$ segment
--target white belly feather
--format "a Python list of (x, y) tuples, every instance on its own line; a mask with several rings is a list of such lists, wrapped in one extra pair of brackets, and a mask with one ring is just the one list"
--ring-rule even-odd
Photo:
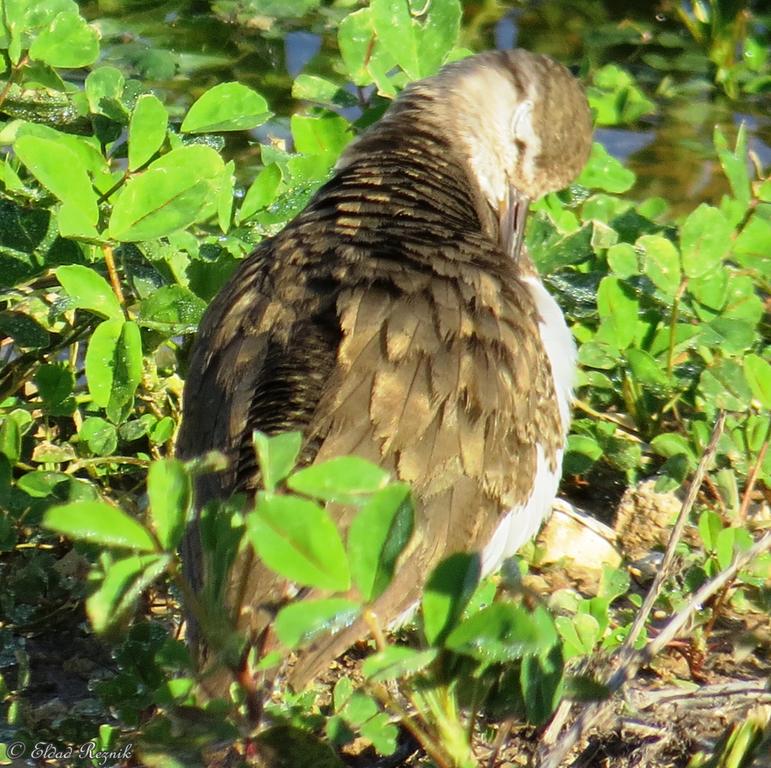
[[(524, 504), (512, 509), (505, 515), (482, 554), (482, 573), (486, 574), (496, 570), (504, 559), (512, 555), (526, 542), (533, 537), (550, 511), (560, 481), (563, 450), (558, 450), (556, 471), (551, 470), (542, 450), (538, 445), (535, 483), (530, 496)], [(576, 349), (572, 335), (557, 304), (537, 277), (528, 277), (523, 280), (528, 286), (541, 318), (539, 325), (540, 336), (550, 362), (562, 426), (563, 437), (567, 436), (570, 420), (570, 405), (576, 370)]]

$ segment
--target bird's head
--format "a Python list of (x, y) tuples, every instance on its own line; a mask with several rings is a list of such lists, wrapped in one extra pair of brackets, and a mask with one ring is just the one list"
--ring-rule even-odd
[(592, 139), (591, 113), (582, 86), (565, 67), (547, 56), (516, 49), (484, 53), (446, 66), (434, 79), (433, 85), (441, 94), (447, 106), (448, 127), (463, 148), (472, 175), (484, 196), (499, 218), (502, 246), (516, 259), (521, 246), (528, 204), (549, 192), (561, 189), (576, 177), (588, 158)]

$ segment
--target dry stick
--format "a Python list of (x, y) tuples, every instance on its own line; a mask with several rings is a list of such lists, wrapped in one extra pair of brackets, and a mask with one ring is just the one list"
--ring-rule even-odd
[(630, 698), (634, 708), (643, 710), (663, 704), (685, 701), (690, 704), (702, 700), (721, 698), (748, 697), (763, 703), (771, 700), (771, 693), (764, 681), (752, 680), (743, 680), (735, 682), (719, 684), (705, 685), (695, 690), (687, 690), (674, 686), (651, 691), (633, 691)]
[[(652, 585), (640, 610), (636, 616), (629, 634), (624, 644), (616, 655), (616, 664), (623, 664), (633, 647), (659, 595), (674, 558), (676, 548), (707, 469), (715, 454), (718, 441), (723, 430), (725, 419), (725, 413), (721, 411), (714, 427), (707, 447), (702, 457), (689, 487), (688, 493), (669, 538), (666, 553)], [(549, 726), (543, 735), (542, 744), (548, 746), (554, 744), (571, 711), (573, 703), (569, 700), (562, 700)]]
[[(682, 609), (675, 614), (656, 637), (648, 643), (643, 650), (631, 653), (623, 666), (615, 671), (607, 683), (608, 692), (610, 696), (632, 679), (642, 665), (649, 663), (668, 643), (672, 641), (684, 626), (709, 598), (733, 580), (741, 569), (759, 555), (771, 549), (771, 530), (749, 549), (736, 555), (730, 566), (700, 588)], [(539, 768), (558, 768), (561, 762), (584, 734), (612, 713), (614, 704), (609, 698), (601, 702), (589, 706), (565, 733), (560, 738), (557, 743), (543, 754), (538, 764)]]
[(752, 467), (749, 475), (747, 481), (738, 516), (738, 520), (743, 522), (746, 518), (753, 490), (761, 467), (762, 467), (769, 444), (769, 438), (766, 438), (758, 454), (756, 461)]
[(621, 649), (621, 657), (628, 655), (633, 649), (635, 643), (647, 620), (662, 590), (665, 580), (669, 577), (671, 566), (674, 560), (676, 549), (699, 491), (708, 466), (712, 461), (716, 452), (719, 439), (722, 434), (725, 422), (725, 412), (721, 411), (711, 435), (709, 443), (700, 461), (695, 474), (690, 484), (688, 492), (670, 536), (664, 557), (641, 608), (637, 614), (630, 631)]

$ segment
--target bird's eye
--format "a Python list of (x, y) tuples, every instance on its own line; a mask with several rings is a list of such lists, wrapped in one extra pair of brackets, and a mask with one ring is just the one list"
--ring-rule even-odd
[(531, 100), (525, 100), (517, 106), (512, 116), (510, 131), (513, 140), (521, 139), (525, 135), (530, 132), (530, 126), (534, 104)]

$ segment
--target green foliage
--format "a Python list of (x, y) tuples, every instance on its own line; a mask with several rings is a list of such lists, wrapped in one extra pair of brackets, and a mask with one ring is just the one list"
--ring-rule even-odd
[[(605, 569), (596, 595), (554, 594), (547, 605), (480, 579), (479, 556), (454, 553), (431, 573), (418, 608), (412, 646), (398, 645), (371, 610), (391, 582), (415, 530), (410, 488), (359, 458), (343, 457), (301, 469), (302, 435), (253, 435), (262, 485), (253, 506), (233, 501), (201, 510), (200, 529), (208, 577), (199, 594), (190, 589), (177, 551), (191, 510), (194, 476), (217, 457), (186, 465), (169, 457), (178, 421), (186, 343), (212, 296), (254, 244), (284, 226), (328, 177), (342, 150), (410, 80), (432, 74), (445, 62), (464, 56), (459, 1), (372, 0), (368, 7), (324, 6), (324, 22), (336, 36), (339, 52), (318, 74), (300, 73), (284, 90), (312, 104), (289, 116), (283, 100), (227, 78), (182, 105), (148, 83), (173, 77), (182, 58), (162, 49), (110, 56), (110, 19), (99, 20), (103, 40), (72, 0), (0, 3), (0, 46), (6, 84), (1, 90), (0, 164), (0, 330), (4, 334), (0, 390), (0, 549), (10, 562), (0, 570), (3, 613), (2, 643), (16, 659), (15, 682), (0, 685), (8, 727), (28, 728), (23, 705), (30, 676), (24, 635), (69, 605), (84, 600), (91, 628), (115, 648), (116, 666), (95, 685), (100, 704), (57, 739), (73, 744), (93, 737), (107, 750), (118, 740), (137, 744), (149, 764), (194, 765), (211, 743), (236, 741), (252, 729), (250, 693), (234, 678), (231, 700), (204, 703), (202, 674), (170, 631), (175, 611), (144, 621), (152, 597), (162, 594), (195, 616), (228, 675), (246, 655), (249, 674), (281, 665), (291, 651), (357, 620), (371, 628), (378, 645), (362, 665), (363, 682), (338, 678), (330, 704), (306, 692), (269, 705), (277, 721), (343, 746), (359, 736), (384, 755), (395, 752), (400, 720), (421, 735), (423, 747), (450, 765), (473, 765), (473, 724), (508, 719), (540, 726), (565, 697), (601, 698), (607, 692), (599, 682), (574, 674), (575, 660), (617, 648), (629, 631), (637, 600), (625, 569)], [(733, 139), (716, 128), (713, 153), (727, 179), (726, 194), (673, 219), (663, 199), (634, 200), (636, 176), (597, 142), (576, 185), (534, 204), (526, 244), (565, 311), (579, 346), (578, 412), (565, 456), (565, 472), (591, 484), (605, 471), (632, 481), (655, 474), (660, 490), (683, 485), (703, 453), (718, 409), (730, 411), (709, 479), (720, 503), (693, 516), (694, 541), (682, 548), (683, 578), (667, 586), (660, 603), (671, 611), (752, 543), (743, 519), (753, 481), (767, 488), (771, 479), (768, 411), (771, 406), (771, 358), (763, 298), (769, 290), (771, 183), (751, 154), (744, 126)], [(270, 569), (311, 592), (309, 599), (281, 606), (274, 623), (277, 649), (261, 658), (225, 612), (229, 571), (239, 552), (251, 547)], [(682, 20), (715, 66), (717, 82), (732, 96), (765, 88), (769, 59), (755, 30), (717, 3), (695, 3)], [(629, 125), (657, 112), (671, 82), (651, 83), (614, 64), (598, 64), (587, 54), (588, 95), (599, 125)], [(214, 9), (231, 19), (270, 18), (281, 34), (319, 2), (219, 1)], [(724, 596), (736, 611), (767, 610), (768, 556), (743, 569)], [(246, 137), (259, 166), (244, 173), (226, 135), (269, 125), (291, 131), (291, 143)], [(346, 534), (334, 525), (327, 503), (352, 507)], [(719, 607), (699, 615), (699, 628), (708, 628)], [(656, 48), (643, 56), (650, 67), (663, 66)], [(75, 576), (59, 566), (68, 556), (76, 559)], [(87, 68), (85, 80), (68, 70)]]

